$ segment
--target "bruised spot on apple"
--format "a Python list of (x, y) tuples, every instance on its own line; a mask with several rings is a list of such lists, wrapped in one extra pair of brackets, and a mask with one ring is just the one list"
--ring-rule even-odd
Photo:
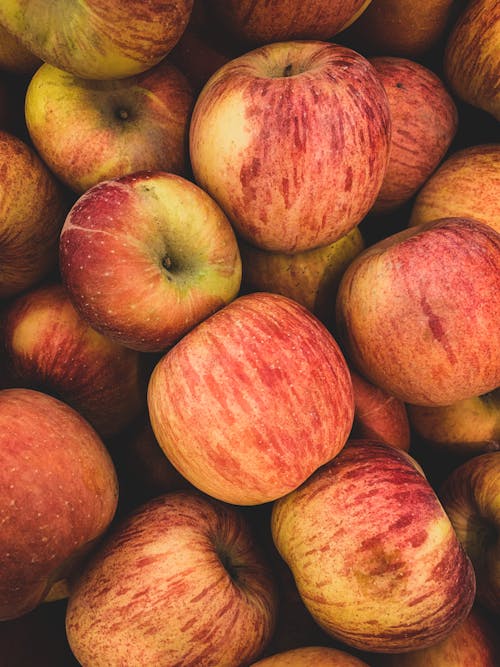
[(150, 352), (164, 351), (198, 323), (235, 298), (241, 283), (241, 261), (235, 235), (229, 221), (211, 197), (193, 183), (177, 175), (154, 171), (137, 173), (103, 182), (90, 189), (75, 203), (64, 224), (60, 239), (60, 264), (63, 281), (77, 310), (90, 325), (116, 342), (136, 350)]

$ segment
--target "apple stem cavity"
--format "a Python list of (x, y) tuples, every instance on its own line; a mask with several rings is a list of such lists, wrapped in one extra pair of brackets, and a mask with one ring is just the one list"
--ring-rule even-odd
[(129, 112), (125, 109), (121, 108), (116, 111), (116, 117), (120, 120), (128, 120), (130, 116)]

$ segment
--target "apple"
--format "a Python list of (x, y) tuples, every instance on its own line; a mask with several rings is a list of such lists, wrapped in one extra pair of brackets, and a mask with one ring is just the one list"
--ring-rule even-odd
[(208, 0), (208, 4), (229, 34), (236, 40), (251, 44), (261, 44), (286, 40), (296, 40), (313, 39), (328, 40), (352, 23), (366, 8), (372, 0), (315, 0), (305, 3), (298, 0), (276, 0), (272, 2), (256, 2), (252, 0)]
[(101, 182), (91, 188), (79, 198), (67, 216), (60, 236), (60, 265), (63, 281), (78, 312), (94, 328), (118, 343), (139, 351), (159, 352), (172, 345), (196, 324), (229, 302), (237, 295), (241, 280), (241, 262), (237, 242), (231, 225), (217, 204), (200, 188), (183, 177), (159, 171), (137, 173)]
[(476, 575), (477, 587), (477, 601), (497, 615), (500, 610), (500, 451), (478, 455), (461, 464), (451, 472), (440, 487), (439, 495), (444, 508), (449, 517), (457, 535), (472, 561)]
[(351, 655), (344, 651), (332, 648), (320, 646), (309, 646), (290, 650), (267, 657), (254, 663), (251, 667), (317, 667), (319, 664), (322, 667), (368, 667), (367, 663)]
[(210, 78), (197, 98), (190, 123), (190, 156), (195, 179), (222, 207), (243, 240), (265, 250), (292, 254), (333, 243), (353, 229), (371, 208), (379, 191), (387, 164), (390, 142), (390, 112), (386, 94), (373, 66), (361, 55), (347, 48), (320, 41), (290, 41), (269, 44), (232, 59)]
[(42, 64), (40, 59), (29, 51), (18, 38), (11, 34), (4, 26), (0, 24), (0, 70), (6, 71), (19, 75), (32, 75), (38, 67)]
[(150, 377), (148, 392), (149, 415), (156, 438), (172, 464), (196, 487), (215, 498), (239, 505), (255, 505), (272, 501), (299, 486), (314, 470), (334, 457), (344, 445), (351, 429), (354, 409), (350, 374), (343, 356), (335, 340), (322, 323), (298, 303), (284, 296), (261, 292), (241, 296), (188, 333), (161, 358)]
[(357, 49), (374, 54), (414, 58), (418, 59), (440, 43), (454, 17), (456, 0), (421, 0), (417, 3), (413, 0), (373, 0), (366, 10), (342, 37)]
[(359, 228), (355, 227), (343, 237), (326, 246), (293, 254), (264, 251), (240, 240), (239, 244), (242, 261), (242, 287), (245, 292), (266, 291), (281, 294), (295, 300), (305, 306), (327, 325), (331, 325), (333, 320), (331, 304), (335, 297), (341, 277), (349, 264), (364, 248), (364, 241)]
[(482, 144), (467, 147), (461, 150), (453, 152), (440, 166), (436, 172), (431, 176), (417, 195), (413, 204), (409, 225), (417, 225), (443, 217), (469, 217), (488, 224), (500, 233), (500, 211), (498, 205), (500, 194), (500, 144)]
[(500, 653), (493, 627), (486, 616), (475, 606), (466, 619), (455, 628), (445, 639), (433, 646), (404, 654), (388, 655), (378, 663), (376, 667), (497, 667), (500, 660)]
[(66, 622), (67, 635), (72, 650), (82, 667), (102, 667), (109, 665), (220, 665), (236, 667), (255, 660), (271, 637), (276, 617), (276, 593), (269, 569), (242, 514), (237, 510), (193, 492), (178, 492), (160, 496), (148, 502), (126, 517), (108, 537), (76, 582), (68, 603)]
[(376, 441), (350, 440), (347, 446), (329, 463), (318, 470), (296, 490), (275, 502), (272, 514), (272, 533), (276, 546), (293, 573), (301, 597), (318, 624), (330, 634), (347, 645), (366, 651), (387, 653), (404, 652), (432, 645), (444, 638), (468, 615), (474, 600), (475, 590), (474, 571), (434, 491), (417, 465), (407, 453)]
[(500, 387), (493, 391), (483, 395), (463, 400), (448, 406), (436, 407), (430, 407), (407, 405), (408, 416), (413, 430), (424, 439), (430, 448), (457, 456), (466, 458), (490, 451), (500, 450)]
[(141, 170), (159, 170), (185, 175), (187, 171), (187, 129), (194, 98), (194, 94), (184, 74), (166, 60), (144, 73), (118, 80), (98, 81), (85, 80), (47, 64), (41, 66), (31, 80), (27, 89), (25, 105), (26, 122), (30, 137), (39, 154), (54, 174), (74, 191), (80, 194), (99, 182)]
[(500, 27), (500, 6), (497, 0), (472, 0), (465, 6), (447, 40), (443, 64), (445, 76), (453, 92), (460, 98), (469, 104), (490, 114), (500, 122), (500, 89), (498, 85), (498, 74), (500, 67), (499, 31)]
[(117, 478), (109, 453), (95, 431), (76, 411), (60, 401), (43, 393), (27, 389), (5, 389), (0, 392), (0, 454), (2, 462), (0, 473), (0, 520), (2, 527), (0, 535), (0, 620), (13, 619), (29, 612), (41, 603), (54, 583), (69, 576), (94, 544), (109, 527), (117, 506)]
[(445, 218), (396, 233), (369, 247), (354, 259), (343, 275), (337, 297), (337, 329), (343, 349), (352, 367), (374, 384), (407, 403), (428, 406), (446, 405), (494, 390), (500, 383), (500, 299), (500, 235), (488, 225), (465, 218)]
[(386, 57), (375, 57), (369, 61), (375, 67), (388, 96), (392, 121), (392, 134), (390, 156), (382, 186), (372, 210), (377, 213), (390, 211), (400, 207), (411, 199), (417, 191), (427, 180), (446, 154), (456, 133), (458, 125), (458, 113), (454, 102), (440, 78), (429, 69), (416, 62), (404, 58)]
[(410, 428), (406, 406), (402, 401), (369, 382), (355, 371), (350, 368), (353, 387), (355, 408), (353, 428), (351, 436), (357, 438), (375, 439), (405, 451), (410, 449)]
[(2, 268), (0, 279), (0, 299), (9, 298), (38, 283), (57, 267), (57, 256), (59, 235), (69, 208), (66, 196), (61, 186), (30, 146), (16, 136), (0, 130), (0, 264)]
[(36, 0), (27, 6), (25, 0), (3, 0), (0, 6), (0, 23), (31, 52), (42, 60), (82, 78), (107, 80), (122, 78), (143, 72), (159, 62), (166, 56), (177, 42), (186, 26), (192, 9), (193, 0), (173, 0), (167, 3), (157, 0), (139, 4), (130, 0), (124, 2), (113, 0), (102, 4), (86, 0), (68, 6), (65, 1), (58, 0), (48, 3), (44, 0)]
[(117, 344), (91, 328), (75, 310), (64, 287), (57, 283), (35, 288), (13, 299), (3, 311), (2, 342), (12, 381), (15, 385), (36, 389), (55, 396), (73, 407), (105, 438), (123, 431), (145, 408), (146, 380), (140, 354)]

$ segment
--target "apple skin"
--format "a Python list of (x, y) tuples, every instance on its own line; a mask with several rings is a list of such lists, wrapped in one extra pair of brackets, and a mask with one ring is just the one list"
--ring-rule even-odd
[(6, 71), (18, 75), (32, 75), (38, 67), (42, 64), (41, 60), (27, 49), (18, 38), (14, 37), (5, 27), (0, 24), (0, 70)]
[(85, 553), (108, 528), (116, 510), (118, 491), (116, 473), (109, 454), (98, 435), (76, 411), (60, 401), (43, 393), (27, 389), (5, 389), (0, 392), (0, 449), (2, 460), (0, 475), (0, 518), (2, 525), (0, 540), (0, 620), (7, 620), (22, 616), (40, 604), (54, 583), (68, 576)]
[(196, 101), (190, 127), (190, 155), (195, 180), (219, 202), (243, 240), (265, 250), (291, 254), (330, 244), (348, 233), (361, 221), (376, 199), (387, 165), (390, 141), (390, 112), (386, 94), (375, 70), (364, 57), (350, 49), (320, 41), (297, 41), (269, 44), (233, 59), (217, 71), (207, 82)]
[(142, 506), (125, 518), (96, 553), (75, 584), (68, 603), (66, 622), (67, 636), (73, 652), (83, 667), (103, 667), (111, 664), (172, 666), (177, 665), (238, 667), (255, 659), (271, 637), (276, 617), (276, 592), (270, 572), (242, 515), (238, 510), (191, 492), (178, 492), (161, 496)]
[(370, 4), (371, 0), (351, 0), (345, 1), (333, 0), (315, 0), (305, 3), (298, 0), (277, 0), (273, 2), (256, 2), (252, 0), (208, 0), (208, 4), (229, 34), (236, 40), (255, 45), (288, 40), (303, 40), (307, 39), (328, 40), (351, 24)]
[(295, 300), (303, 305), (327, 325), (333, 324), (331, 313), (331, 302), (335, 297), (341, 277), (350, 263), (365, 247), (360, 230), (356, 227), (344, 236), (331, 244), (318, 248), (293, 254), (270, 252), (252, 246), (240, 240), (239, 244), (242, 261), (242, 289), (247, 292), (264, 291), (281, 294)]
[(430, 70), (416, 62), (404, 58), (386, 57), (376, 57), (369, 60), (375, 68), (387, 93), (391, 112), (392, 132), (390, 158), (380, 192), (371, 211), (376, 213), (392, 211), (409, 201), (430, 176), (446, 154), (458, 128), (458, 113), (454, 102), (440, 78)]
[(117, 344), (91, 328), (75, 310), (66, 290), (59, 284), (51, 284), (32, 289), (10, 302), (4, 310), (2, 328), (3, 347), (11, 379), (14, 385), (35, 389), (53, 395), (67, 403), (83, 416), (103, 438), (115, 435), (127, 427), (145, 408), (146, 378), (140, 354)]
[(488, 224), (500, 233), (500, 211), (498, 205), (500, 194), (500, 146), (496, 144), (482, 144), (465, 148), (452, 154), (443, 162), (435, 173), (431, 176), (417, 195), (413, 204), (409, 224), (413, 226), (431, 221), (443, 217), (469, 217)]
[(16, 136), (0, 130), (0, 234), (0, 264), (2, 268), (0, 278), (0, 299), (9, 298), (35, 285), (56, 268), (59, 236), (69, 205), (63, 189), (32, 148)]
[(36, 0), (28, 3), (24, 0), (4, 0), (0, 7), (0, 23), (31, 52), (42, 60), (82, 78), (107, 80), (122, 78), (143, 72), (159, 62), (168, 54), (180, 37), (188, 22), (194, 0), (173, 0), (167, 3), (157, 0), (139, 4), (131, 0), (120, 2), (113, 0), (84, 0), (70, 6), (58, 0), (48, 3), (44, 0)]
[(184, 74), (168, 62), (164, 62), (139, 75), (118, 80), (98, 81), (85, 80), (47, 64), (41, 66), (30, 81), (26, 94), (25, 117), (31, 140), (44, 161), (58, 178), (74, 191), (80, 194), (99, 182), (134, 172), (146, 170), (157, 170), (186, 175), (188, 162), (187, 129), (195, 96)]
[(103, 182), (91, 188), (79, 198), (67, 216), (60, 236), (60, 265), (63, 281), (78, 312), (94, 328), (118, 343), (139, 351), (160, 352), (172, 345), (196, 324), (229, 302), (237, 295), (241, 281), (241, 262), (237, 242), (231, 225), (217, 204), (201, 189), (185, 178), (164, 172), (154, 171), (137, 173)]
[(440, 41), (454, 15), (456, 0), (421, 0), (417, 3), (413, 0), (374, 0), (351, 27), (342, 37), (354, 48), (366, 53), (413, 58), (418, 58), (426, 53)]
[(375, 439), (407, 452), (410, 447), (410, 428), (406, 406), (402, 401), (369, 382), (355, 371), (350, 369), (354, 395), (355, 412), (353, 428), (351, 437), (367, 439)]
[(444, 640), (433, 646), (413, 652), (402, 654), (384, 656), (382, 660), (376, 663), (376, 667), (497, 667), (500, 660), (500, 651), (494, 629), (488, 618), (478, 607), (474, 607), (466, 619), (455, 628)]
[(320, 646), (309, 646), (306, 647), (294, 649), (271, 656), (253, 663), (252, 667), (317, 667), (319, 664), (322, 667), (368, 667), (367, 663), (343, 651), (332, 648)]
[(300, 485), (314, 470), (334, 457), (344, 445), (351, 429), (354, 409), (350, 374), (337, 343), (322, 323), (299, 304), (285, 297), (268, 293), (254, 293), (240, 297), (190, 332), (159, 361), (150, 378), (148, 393), (149, 415), (156, 438), (172, 464), (196, 487), (215, 498), (239, 505), (257, 505), (274, 500)]
[(470, 398), (448, 406), (436, 407), (428, 407), (407, 405), (408, 416), (413, 430), (425, 440), (427, 446), (456, 456), (466, 458), (491, 451), (496, 451), (500, 449), (500, 387), (492, 392), (483, 395)]
[(354, 259), (344, 274), (337, 294), (337, 329), (340, 341), (352, 367), (374, 384), (407, 403), (428, 406), (446, 405), (494, 390), (500, 383), (500, 330), (497, 325), (500, 319), (500, 235), (490, 227), (474, 220), (462, 218), (446, 218), (396, 233), (371, 246)]
[(444, 481), (439, 490), (439, 495), (444, 508), (448, 515), (458, 537), (472, 561), (476, 575), (477, 589), (477, 599), (483, 606), (496, 614), (500, 613), (500, 452), (490, 452), (473, 457), (453, 470)]
[(497, 0), (471, 0), (465, 7), (455, 24), (447, 41), (443, 62), (445, 76), (453, 92), (460, 98), (469, 104), (490, 114), (500, 122), (500, 89), (498, 85), (498, 74), (500, 67), (499, 33), (500, 29), (500, 6)]
[(434, 491), (408, 453), (375, 441), (351, 439), (337, 457), (314, 473), (303, 485), (274, 504), (272, 516), (272, 534), (276, 546), (293, 573), (300, 594), (316, 622), (334, 637), (348, 645), (366, 651), (389, 653), (404, 652), (432, 645), (449, 634), (469, 613), (475, 594), (474, 571)]

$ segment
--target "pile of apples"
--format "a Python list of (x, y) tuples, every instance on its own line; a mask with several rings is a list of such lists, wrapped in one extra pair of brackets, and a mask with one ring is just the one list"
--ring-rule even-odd
[(493, 667), (500, 664), (496, 633), (500, 603), (500, 27), (500, 4), (495, 0), (287, 0), (57, 1), (1, 0), (0, 13), (0, 657), (1, 667), (233, 667), (266, 666)]

